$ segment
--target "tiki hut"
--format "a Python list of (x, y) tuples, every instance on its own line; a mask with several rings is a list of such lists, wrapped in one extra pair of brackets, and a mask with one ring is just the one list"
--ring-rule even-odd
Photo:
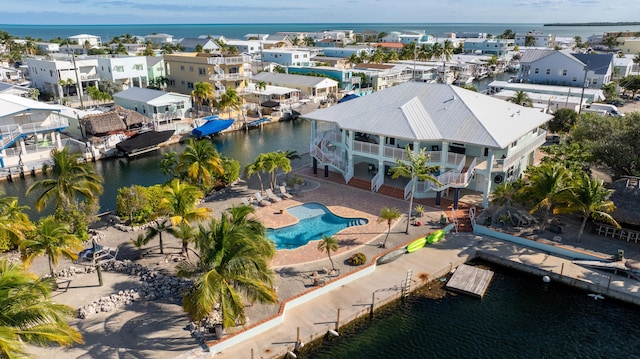
[(611, 214), (618, 222), (633, 225), (640, 225), (640, 177), (631, 177), (629, 176), (616, 181), (613, 184), (614, 192), (610, 198), (616, 206), (616, 210)]
[(125, 131), (127, 127), (121, 117), (114, 111), (98, 114), (88, 115), (83, 118), (83, 123), (86, 135), (98, 136), (98, 137), (107, 135), (107, 134)]
[(127, 129), (130, 129), (140, 127), (144, 124), (149, 122), (149, 119), (145, 116), (135, 111), (130, 110), (124, 108), (120, 106), (115, 106), (114, 110), (123, 120), (126, 125)]

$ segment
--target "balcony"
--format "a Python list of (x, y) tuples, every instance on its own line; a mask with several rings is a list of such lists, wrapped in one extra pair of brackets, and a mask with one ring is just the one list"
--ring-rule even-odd
[(212, 57), (208, 58), (208, 63), (214, 65), (239, 65), (250, 62), (250, 57), (246, 56), (235, 56), (233, 57)]

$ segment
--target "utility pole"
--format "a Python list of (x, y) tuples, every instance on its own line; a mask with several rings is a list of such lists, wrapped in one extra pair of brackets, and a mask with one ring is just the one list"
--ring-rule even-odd
[(582, 106), (582, 101), (583, 101), (586, 84), (587, 75), (588, 71), (588, 63), (584, 68), (584, 75), (581, 94), (580, 100), (578, 113), (579, 115), (581, 114)]
[[(81, 109), (84, 110), (85, 108), (83, 102), (83, 95), (82, 84), (80, 81), (76, 64), (75, 57), (75, 51), (72, 51), (71, 53), (74, 70), (76, 81), (78, 88), (78, 94), (80, 101)], [(70, 47), (68, 43), (67, 44), (67, 48), (70, 49)]]

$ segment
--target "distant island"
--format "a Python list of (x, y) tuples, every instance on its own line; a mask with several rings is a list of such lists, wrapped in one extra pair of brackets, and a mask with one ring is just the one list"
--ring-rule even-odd
[(640, 25), (640, 22), (586, 22), (584, 23), (555, 23), (543, 24), (543, 26), (636, 26)]

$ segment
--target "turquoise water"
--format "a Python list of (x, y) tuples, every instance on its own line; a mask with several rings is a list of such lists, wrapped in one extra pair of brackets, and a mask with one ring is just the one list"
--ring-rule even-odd
[(505, 29), (510, 29), (516, 32), (525, 32), (533, 30), (541, 31), (559, 36), (580, 36), (586, 41), (587, 37), (596, 34), (601, 34), (605, 32), (630, 31), (640, 31), (640, 26), (575, 26), (557, 27), (533, 23), (419, 23), (316, 23), (226, 24), (160, 24), (118, 25), (30, 25), (0, 24), (0, 29), (7, 32), (15, 37), (23, 38), (28, 36), (38, 39), (48, 40), (58, 37), (65, 38), (83, 33), (100, 36), (104, 44), (116, 36), (128, 33), (134, 36), (142, 36), (154, 33), (168, 33), (179, 39), (185, 37), (196, 37), (200, 35), (223, 35), (228, 38), (243, 39), (245, 34), (269, 34), (281, 31), (298, 31), (313, 32), (334, 29), (348, 29), (360, 32), (367, 30), (375, 30), (381, 32), (412, 30), (420, 30), (438, 37), (443, 37), (452, 32), (483, 32), (495, 35), (503, 33)]
[(286, 212), (298, 218), (299, 222), (293, 225), (276, 229), (269, 229), (267, 233), (267, 237), (276, 243), (276, 249), (294, 249), (304, 245), (313, 240), (318, 240), (325, 236), (331, 236), (348, 227), (367, 224), (368, 220), (364, 218), (346, 218), (335, 215), (328, 208), (321, 204), (312, 202), (296, 206), (286, 209)]

